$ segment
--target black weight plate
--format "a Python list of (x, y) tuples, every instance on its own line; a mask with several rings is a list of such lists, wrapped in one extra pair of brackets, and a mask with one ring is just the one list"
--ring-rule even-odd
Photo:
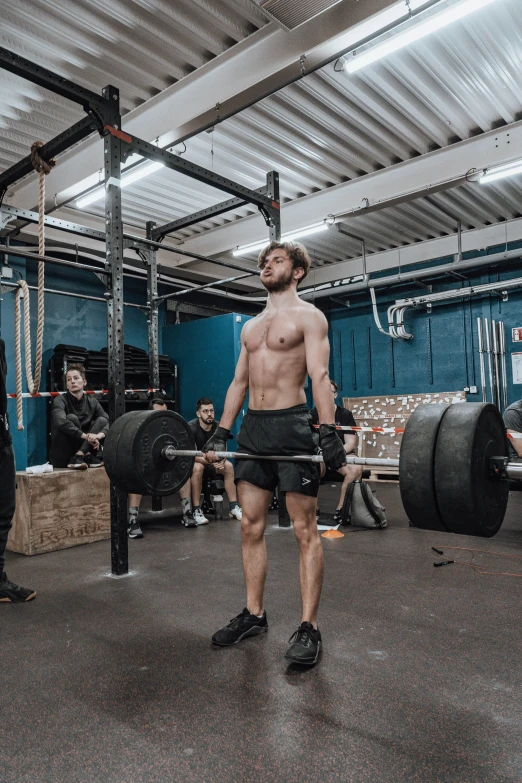
[(167, 460), (161, 455), (164, 447), (169, 446), (181, 450), (196, 450), (192, 432), (183, 418), (173, 411), (138, 411), (127, 413), (117, 419), (108, 432), (104, 451), (106, 470), (112, 483), (123, 491), (142, 494), (151, 494), (162, 496), (173, 494), (184, 484), (191, 475), (194, 463), (194, 457), (177, 457), (173, 460)]
[(507, 505), (509, 488), (508, 483), (490, 478), (489, 459), (493, 456), (507, 456), (508, 452), (503, 419), (497, 408), (489, 403), (465, 403), (452, 405), (442, 421), (437, 440), (435, 459), (435, 484), (437, 499), (441, 515), (447, 527), (453, 532), (468, 535), (488, 537), (494, 536), (502, 525)]
[(431, 530), (448, 531), (438, 509), (434, 478), (434, 469), (435, 449), (440, 425), (449, 407), (449, 404), (427, 404), (417, 408), (411, 416), (406, 426), (402, 439), (400, 454), (399, 480), (402, 502), (408, 518), (415, 527)]

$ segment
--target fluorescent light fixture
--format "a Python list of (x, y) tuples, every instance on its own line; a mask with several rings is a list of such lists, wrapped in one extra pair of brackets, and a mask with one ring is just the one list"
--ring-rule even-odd
[[(295, 240), (302, 237), (312, 235), (327, 230), (331, 226), (325, 221), (291, 232), (282, 235), (281, 240), (282, 242)], [(239, 247), (233, 251), (232, 256), (238, 256), (248, 254), (263, 249), (271, 240), (265, 239), (260, 241)]]
[[(121, 188), (124, 188), (150, 175), (165, 166), (160, 162), (152, 162), (152, 163), (134, 168), (127, 173), (123, 173), (121, 177)], [(88, 194), (76, 202), (76, 206), (81, 209), (103, 198), (105, 193), (105, 185), (102, 183)]]
[(349, 58), (345, 62), (345, 68), (350, 74), (372, 63), (377, 61), (394, 52), (464, 17), (469, 14), (486, 6), (495, 0), (463, 0), (450, 6), (439, 12), (435, 12), (423, 21), (412, 25), (402, 32), (397, 33), (386, 40)]
[(480, 185), (482, 184), (494, 181), (517, 174), (522, 173), (522, 159), (506, 164), (495, 166), (485, 169), (483, 174), (479, 178)]

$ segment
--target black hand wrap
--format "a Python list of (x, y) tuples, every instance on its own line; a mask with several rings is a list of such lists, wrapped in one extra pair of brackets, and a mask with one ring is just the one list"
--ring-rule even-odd
[(320, 446), (322, 450), (324, 460), (326, 467), (332, 470), (338, 470), (342, 465), (346, 464), (346, 455), (343, 444), (337, 433), (336, 428), (334, 424), (321, 424), (319, 428)]
[(202, 452), (206, 453), (210, 451), (219, 452), (226, 452), (227, 440), (232, 437), (229, 429), (218, 426), (214, 434), (209, 439), (202, 448)]

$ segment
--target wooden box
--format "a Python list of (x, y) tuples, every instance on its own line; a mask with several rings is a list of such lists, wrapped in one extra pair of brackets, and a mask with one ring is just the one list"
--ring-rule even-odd
[[(455, 392), (431, 392), (414, 394), (386, 395), (348, 398), (343, 396), (343, 406), (353, 413), (357, 426), (375, 428), (386, 428), (403, 429), (414, 410), (421, 405), (448, 403), (459, 403), (466, 402), (466, 396), (463, 391)], [(358, 454), (362, 457), (390, 458), (395, 459), (399, 458), (402, 433), (360, 432)], [(372, 479), (388, 474), (398, 475), (398, 470), (394, 468), (375, 467), (371, 469)]]
[(36, 475), (17, 471), (16, 510), (7, 544), (8, 550), (28, 555), (34, 555), (110, 538), (110, 483), (104, 468), (83, 471), (62, 470)]

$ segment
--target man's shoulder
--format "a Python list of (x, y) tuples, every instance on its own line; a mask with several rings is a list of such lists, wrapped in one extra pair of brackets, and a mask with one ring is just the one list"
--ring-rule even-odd
[(188, 426), (194, 429), (198, 426), (198, 423), (199, 421), (197, 417), (193, 419), (188, 421)]
[(522, 421), (522, 400), (518, 400), (506, 408), (503, 414), (503, 418), (508, 425), (508, 427), (515, 421)]

